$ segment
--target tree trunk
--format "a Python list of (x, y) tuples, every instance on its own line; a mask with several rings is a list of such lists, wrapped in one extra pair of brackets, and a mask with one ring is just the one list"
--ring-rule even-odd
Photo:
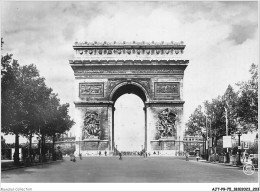
[(53, 135), (52, 140), (53, 138), (53, 143), (52, 150), (53, 148), (52, 155), (52, 160), (55, 161), (56, 161), (56, 157), (55, 146), (55, 135)]
[(30, 162), (32, 162), (32, 133), (30, 133), (29, 140), (29, 152), (28, 157), (29, 155)]
[(217, 143), (218, 139), (216, 135), (215, 139), (214, 148), (214, 159), (216, 162), (217, 150)]
[(15, 146), (14, 159), (14, 163), (17, 167), (18, 166), (20, 165), (19, 150), (19, 135), (17, 134), (15, 134)]
[(44, 163), (46, 160), (45, 155), (46, 151), (45, 153), (45, 137), (46, 136), (42, 135), (42, 141), (41, 139), (42, 144), (41, 147), (42, 155), (42, 159)]

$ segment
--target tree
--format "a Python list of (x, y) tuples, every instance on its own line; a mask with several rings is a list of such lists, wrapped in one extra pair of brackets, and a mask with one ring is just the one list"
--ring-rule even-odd
[(41, 78), (39, 72), (37, 69), (35, 65), (31, 64), (31, 65), (21, 67), (22, 72), (24, 77), (23, 80), (23, 94), (24, 110), (26, 110), (26, 114), (27, 114), (24, 118), (25, 123), (26, 121), (26, 127), (24, 131), (23, 130), (22, 135), (28, 138), (29, 142), (29, 157), (31, 157), (32, 136), (39, 131), (39, 127), (45, 122), (45, 117), (42, 113), (42, 108), (47, 105), (48, 99), (52, 91), (52, 89), (47, 87), (45, 84), (45, 80), (42, 76)]
[(218, 141), (223, 138), (222, 137), (226, 135), (226, 113), (225, 108), (229, 111), (228, 120), (228, 134), (230, 135), (236, 128), (236, 123), (237, 122), (233, 121), (234, 112), (235, 110), (231, 107), (235, 105), (236, 95), (236, 94), (231, 86), (229, 86), (226, 91), (224, 95), (225, 96), (219, 96), (216, 98), (212, 100), (212, 102), (207, 101), (204, 103), (205, 107), (205, 112), (209, 121), (209, 136), (213, 138), (213, 144), (215, 152), (220, 152), (222, 151), (217, 148), (219, 142)]
[[(258, 130), (258, 65), (252, 64), (250, 71), (251, 75), (251, 79), (248, 81), (237, 83), (240, 87), (239, 91), (235, 92), (233, 88), (229, 85), (223, 96), (219, 96), (211, 101), (212, 102), (206, 101), (204, 103), (205, 113), (207, 117), (209, 128), (209, 136), (214, 138), (214, 145), (216, 150), (218, 141), (222, 136), (226, 135), (226, 123), (228, 123), (228, 135), (235, 133), (237, 130), (238, 126), (242, 126), (243, 130), (241, 131), (244, 133), (250, 131)], [(188, 129), (185, 134), (191, 135), (195, 135), (199, 133), (204, 125), (203, 120), (203, 114), (201, 111), (201, 107), (198, 107), (190, 117), (186, 125)]]
[[(68, 104), (60, 105), (59, 101), (56, 96), (57, 95), (52, 94), (52, 89), (47, 87), (45, 84), (45, 79), (41, 77), (35, 65), (31, 64), (31, 65), (20, 66), (17, 60), (12, 59), (12, 54), (6, 54), (5, 56), (1, 56), (1, 84), (2, 88), (1, 97), (2, 97), (1, 104), (1, 120), (2, 132), (6, 134), (15, 134), (15, 144), (14, 163), (19, 166), (19, 136), (22, 135), (28, 138), (30, 142), (30, 150), (31, 148), (31, 141), (33, 134), (38, 134), (42, 139), (42, 143), (44, 144), (46, 135), (51, 134), (51, 136), (55, 136), (64, 132), (70, 129), (74, 122), (70, 118), (68, 114)], [(3, 44), (3, 40), (1, 38), (1, 45)]]
[(258, 143), (256, 142), (254, 142), (249, 148), (247, 151), (248, 154), (258, 154)]
[(53, 160), (55, 160), (55, 150), (54, 152), (55, 141), (59, 136), (67, 131), (74, 125), (74, 121), (70, 119), (70, 117), (68, 113), (69, 104), (60, 104), (60, 101), (55, 94), (52, 94), (48, 103), (48, 104), (45, 109), (48, 114), (48, 116), (46, 113), (47, 120), (45, 125), (41, 132), (43, 141), (44, 141), (44, 136), (48, 136), (52, 137), (53, 143)]
[(206, 127), (206, 122), (205, 115), (203, 114), (201, 105), (199, 105), (191, 115), (189, 118), (188, 122), (186, 123), (186, 127), (189, 128), (185, 131), (185, 135), (195, 136), (200, 135), (201, 137), (203, 129), (204, 128)]
[(234, 91), (233, 87), (230, 85), (228, 85), (228, 87), (225, 92), (222, 98), (224, 104), (225, 112), (225, 116), (224, 114), (225, 118), (227, 114), (227, 122), (225, 121), (227, 123), (228, 129), (228, 134), (229, 136), (231, 132), (232, 134), (236, 129), (237, 110), (238, 106), (238, 93)]
[(240, 124), (246, 128), (246, 130), (250, 131), (254, 131), (258, 130), (258, 65), (252, 64), (250, 69), (249, 71), (251, 74), (251, 78), (250, 80), (238, 83), (237, 85), (240, 86), (239, 93), (238, 105), (237, 114), (239, 118)]
[(1, 95), (2, 99), (1, 100), (1, 118), (2, 122), (1, 126), (2, 128), (2, 132), (8, 134), (15, 134), (15, 144), (14, 163), (19, 166), (19, 134), (24, 131), (25, 123), (23, 117), (27, 114), (23, 108), (23, 104), (21, 94), (22, 94), (21, 89), (20, 83), (19, 83), (21, 75), (20, 67), (17, 60), (13, 60), (11, 54), (6, 54), (5, 56), (1, 56), (1, 75), (2, 73), (1, 84), (2, 88)]
[(213, 99), (211, 103), (207, 101), (205, 103), (204, 102), (206, 111), (205, 112), (209, 121), (210, 128), (209, 133), (218, 140), (220, 138), (224, 135), (225, 135), (225, 118), (224, 114), (225, 110), (224, 107), (224, 103), (221, 97), (220, 96), (214, 99)]
[(25, 136), (29, 139), (30, 143), (29, 152), (31, 151), (31, 143), (32, 135), (38, 131), (38, 126), (44, 123), (44, 117), (42, 114), (41, 108), (47, 104), (49, 96), (52, 90), (46, 87), (44, 78), (40, 76), (38, 71), (35, 65), (31, 64), (31, 65), (20, 66), (17, 60), (12, 60), (12, 54), (7, 54), (1, 57), (1, 72), (2, 76), (1, 81), (2, 90), (1, 95), (2, 96), (1, 105), (2, 132), (6, 134), (15, 134), (15, 145), (14, 162), (17, 166), (19, 163), (19, 135)]

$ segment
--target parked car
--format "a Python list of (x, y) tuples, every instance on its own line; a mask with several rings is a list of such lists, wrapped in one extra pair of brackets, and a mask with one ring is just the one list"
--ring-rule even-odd
[(258, 158), (258, 154), (249, 154), (249, 155), (248, 159), (253, 160), (251, 159)]

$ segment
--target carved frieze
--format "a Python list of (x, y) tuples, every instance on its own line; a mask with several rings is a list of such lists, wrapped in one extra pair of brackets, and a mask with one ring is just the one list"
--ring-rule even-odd
[(89, 70), (84, 69), (84, 70), (79, 69), (75, 69), (75, 74), (132, 74), (130, 73), (137, 74), (180, 74), (180, 75), (184, 74), (184, 71), (182, 70), (161, 69), (151, 70), (133, 70), (135, 69), (129, 70), (131, 69), (127, 70), (108, 70), (103, 69), (101, 70), (93, 70), (89, 69)]
[(180, 95), (179, 84), (178, 82), (155, 82), (154, 85), (155, 93), (155, 97), (175, 96), (179, 96)]
[(101, 134), (100, 121), (98, 114), (99, 113), (93, 112), (86, 112), (84, 119), (84, 125), (82, 131), (82, 140), (89, 139), (100, 139)]
[(182, 42), (172, 42), (168, 43), (162, 42), (158, 43), (152, 42), (153, 43), (139, 42), (116, 42), (112, 43), (104, 42), (88, 42), (82, 43), (76, 42), (74, 46), (73, 45), (76, 55), (77, 56), (91, 56), (100, 55), (98, 56), (107, 55), (161, 55), (173, 55), (182, 54), (185, 47), (184, 43)]
[(156, 140), (161, 139), (165, 139), (169, 138), (174, 139), (176, 136), (176, 126), (175, 121), (176, 123), (177, 114), (172, 111), (168, 108), (165, 109), (158, 113), (158, 120), (156, 124), (157, 132), (156, 136), (155, 137)]
[(80, 97), (89, 96), (103, 97), (104, 95), (104, 84), (102, 83), (80, 83), (79, 86), (79, 95)]

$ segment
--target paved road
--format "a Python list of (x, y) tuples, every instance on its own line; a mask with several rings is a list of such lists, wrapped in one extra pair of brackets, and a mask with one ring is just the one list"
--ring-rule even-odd
[(123, 160), (118, 160), (118, 157), (86, 157), (82, 160), (78, 160), (74, 163), (67, 158), (62, 162), (57, 162), (50, 164), (43, 165), (32, 167), (6, 171), (1, 172), (2, 183), (75, 183), (100, 182), (104, 183), (108, 182), (117, 183), (129, 183), (133, 182), (138, 183), (146, 183), (150, 182), (157, 183), (226, 183), (258, 183), (258, 172), (256, 172), (250, 176), (244, 174), (241, 168), (232, 167), (193, 161), (186, 161), (183, 159), (171, 157), (150, 157), (146, 158), (140, 157), (123, 157)]

